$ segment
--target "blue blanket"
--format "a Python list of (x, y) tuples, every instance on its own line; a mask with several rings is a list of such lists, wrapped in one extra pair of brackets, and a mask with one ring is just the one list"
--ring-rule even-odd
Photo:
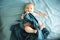
[[(25, 13), (24, 20), (20, 20), (19, 23), (11, 26), (11, 35), (10, 40), (42, 40), (48, 36), (49, 32), (46, 28), (42, 28), (44, 29), (42, 30), (41, 31), (38, 25), (38, 22), (34, 16), (30, 13), (26, 14)], [(37, 31), (36, 35), (35, 33), (29, 33), (25, 32), (24, 27), (23, 23), (24, 24), (27, 23), (28, 21), (31, 25), (31, 28), (37, 30)]]
[(20, 23), (19, 23), (15, 25), (11, 26), (11, 32), (12, 30), (10, 40), (43, 40), (43, 38), (44, 38), (41, 30), (39, 29), (37, 20), (36, 19), (31, 13), (27, 14), (26, 14), (23, 21), (22, 21), (24, 25), (27, 21), (28, 22), (30, 23), (34, 26), (30, 27), (37, 30), (37, 31), (36, 35), (35, 33), (26, 33), (24, 29), (20, 26)]

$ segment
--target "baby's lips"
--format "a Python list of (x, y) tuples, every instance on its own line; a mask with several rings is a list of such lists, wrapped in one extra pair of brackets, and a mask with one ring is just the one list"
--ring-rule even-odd
[(30, 12), (25, 12), (28, 13)]

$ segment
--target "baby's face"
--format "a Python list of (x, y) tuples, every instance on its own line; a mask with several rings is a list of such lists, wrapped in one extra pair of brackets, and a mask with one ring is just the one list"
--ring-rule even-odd
[(25, 13), (33, 12), (34, 10), (34, 6), (31, 4), (27, 4), (25, 7), (25, 11), (24, 9)]

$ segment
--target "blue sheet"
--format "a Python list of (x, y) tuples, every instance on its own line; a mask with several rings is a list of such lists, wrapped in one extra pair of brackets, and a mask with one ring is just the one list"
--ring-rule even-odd
[[(38, 26), (38, 22), (34, 16), (30, 13), (27, 14), (25, 14), (24, 19), (25, 20), (20, 20), (20, 22), (18, 24), (12, 25), (10, 29), (11, 29), (11, 33), (10, 40), (24, 40), (22, 39), (27, 40), (42, 40), (48, 36), (49, 32), (48, 29), (47, 31), (45, 27), (43, 31), (42, 29), (42, 32)], [(37, 33), (29, 33), (25, 32), (24, 27), (25, 26), (20, 26), (26, 23), (29, 22), (31, 24), (31, 28), (37, 30)], [(23, 27), (23, 28), (22, 29), (22, 27)], [(46, 36), (46, 34), (47, 34), (47, 35)]]
[[(56, 39), (60, 38), (60, 31), (59, 33), (60, 29), (60, 21), (59, 23), (60, 19), (60, 0), (5, 0), (1, 1), (1, 7), (0, 5), (1, 10), (0, 17), (1, 15), (2, 25), (3, 30), (4, 38), (3, 36), (4, 40), (9, 40), (10, 36), (10, 29), (11, 25), (18, 23), (15, 21), (19, 19), (21, 18), (19, 18), (21, 13), (23, 13), (23, 10), (25, 3), (30, 2), (32, 2), (35, 6), (35, 12), (41, 12), (46, 13), (50, 16), (48, 18), (42, 17), (43, 18), (39, 17), (37, 18), (41, 18), (40, 19), (43, 23), (44, 25), (49, 27), (51, 30), (51, 32), (49, 36), (48, 35), (48, 39)], [(8, 35), (7, 36), (7, 34), (8, 34)]]

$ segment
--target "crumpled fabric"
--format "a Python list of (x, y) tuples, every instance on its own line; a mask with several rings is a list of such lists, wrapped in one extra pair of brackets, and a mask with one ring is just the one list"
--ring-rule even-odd
[[(49, 33), (50, 32), (46, 33), (47, 32), (46, 28), (41, 31), (38, 26), (38, 22), (34, 16), (30, 13), (28, 15), (27, 13), (24, 17), (24, 20), (20, 21), (22, 20), (18, 21), (19, 23), (11, 26), (10, 31), (11, 29), (11, 33), (10, 40), (43, 40), (44, 38), (44, 34), (46, 34), (44, 33), (49, 34)], [(25, 32), (23, 25), (24, 24), (26, 23), (27, 22), (31, 23), (32, 26), (30, 27), (32, 28), (38, 31), (37, 32), (36, 34), (34, 33), (29, 33)], [(46, 35), (45, 36), (46, 38)]]

